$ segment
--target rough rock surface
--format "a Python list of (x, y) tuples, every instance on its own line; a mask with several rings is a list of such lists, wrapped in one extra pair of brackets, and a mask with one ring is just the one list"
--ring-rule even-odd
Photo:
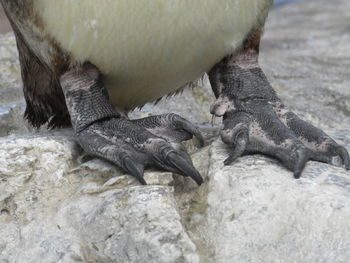
[[(300, 180), (294, 180), (292, 174), (272, 159), (258, 155), (242, 157), (230, 167), (222, 165), (228, 151), (216, 134), (219, 125), (210, 126), (209, 106), (213, 99), (209, 87), (187, 90), (176, 98), (160, 102), (156, 107), (147, 104), (142, 111), (133, 113), (133, 117), (174, 111), (199, 124), (206, 135), (207, 145), (201, 149), (196, 149), (191, 142), (186, 144), (197, 167), (207, 181), (199, 188), (190, 179), (158, 171), (147, 171), (145, 177), (150, 186), (141, 186), (132, 178), (108, 163), (85, 155), (75, 141), (71, 130), (49, 131), (32, 131), (21, 118), (24, 106), (13, 34), (0, 36), (0, 219), (0, 220), (0, 262), (32, 263), (45, 262), (285, 262), (348, 262), (350, 257), (350, 173), (341, 168), (314, 162), (309, 162)], [(305, 119), (322, 128), (350, 150), (350, 59), (349, 0), (333, 0), (294, 4), (272, 11), (268, 22), (260, 59), (266, 73), (283, 100)]]

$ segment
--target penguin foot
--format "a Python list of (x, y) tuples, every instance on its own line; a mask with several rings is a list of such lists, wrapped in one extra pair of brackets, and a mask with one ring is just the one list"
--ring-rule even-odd
[(318, 161), (333, 164), (344, 165), (348, 171), (350, 167), (349, 153), (344, 147), (339, 145), (321, 130), (302, 120), (295, 114), (287, 109), (280, 101), (268, 102), (265, 100), (253, 99), (240, 103), (240, 110), (234, 110), (226, 113), (224, 117), (224, 127), (221, 133), (222, 140), (231, 147), (231, 152), (228, 158), (224, 162), (227, 166), (243, 154), (256, 153), (262, 153), (277, 158), (290, 170), (294, 172), (294, 177), (299, 178), (308, 160)]
[(321, 130), (302, 120), (283, 105), (258, 63), (259, 45), (263, 30), (260, 28), (250, 33), (239, 52), (226, 57), (209, 71), (209, 79), (217, 99), (211, 107), (210, 112), (217, 116), (223, 116), (224, 127), (221, 133), (222, 140), (231, 147), (231, 153), (224, 163), (228, 165), (244, 154), (255, 153), (262, 153), (277, 158), (290, 170), (294, 172), (294, 177), (299, 178), (308, 160), (313, 160), (333, 164), (344, 165), (348, 171), (350, 167), (349, 153), (344, 147), (339, 145)]
[(204, 144), (204, 140), (202, 135), (198, 128), (196, 127), (190, 122), (176, 114), (170, 113), (166, 114), (148, 117), (140, 119), (132, 120), (133, 124), (140, 126), (144, 128), (150, 132), (165, 139), (171, 143), (177, 144), (183, 141), (189, 140), (193, 138), (193, 135), (198, 141), (201, 148)]
[(156, 166), (171, 172), (190, 177), (199, 185), (204, 181), (193, 165), (190, 157), (180, 142), (190, 139), (194, 136), (203, 144), (203, 139), (198, 129), (186, 120), (175, 114), (160, 115), (132, 121), (124, 117), (124, 113), (115, 108), (109, 101), (107, 91), (104, 87), (99, 70), (93, 64), (86, 63), (79, 68), (74, 68), (61, 75), (60, 81), (70, 115), (72, 124), (79, 143), (86, 152), (92, 155), (100, 157), (113, 163), (132, 175), (143, 184), (147, 184), (142, 175), (146, 166)]
[(139, 180), (141, 184), (146, 184), (143, 175), (145, 167), (150, 166), (156, 166), (164, 170), (185, 176), (189, 176), (199, 185), (203, 183), (203, 179), (199, 173), (194, 167), (189, 155), (181, 144), (182, 141), (190, 139), (194, 136), (203, 144), (203, 138), (199, 131), (188, 121), (175, 114), (168, 114), (166, 115), (154, 116), (137, 120), (129, 120), (125, 118), (113, 118), (96, 122), (82, 130), (77, 134), (78, 140), (85, 151), (93, 155), (98, 156), (113, 163), (127, 172)]

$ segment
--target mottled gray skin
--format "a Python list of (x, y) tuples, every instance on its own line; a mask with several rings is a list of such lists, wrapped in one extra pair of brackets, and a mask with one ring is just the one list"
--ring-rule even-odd
[[(52, 39), (41, 39), (33, 33), (33, 27), (39, 28), (43, 26), (39, 18), (32, 14), (32, 1), (14, 0), (1, 0), (15, 31), (19, 51), (27, 105), (26, 117), (37, 127), (48, 121), (51, 126), (61, 126), (65, 121), (66, 117), (60, 119), (61, 115), (65, 116), (68, 109), (71, 123), (80, 144), (86, 152), (110, 161), (131, 174), (144, 184), (143, 173), (145, 167), (151, 165), (192, 178), (200, 185), (203, 181), (199, 172), (195, 169), (189, 156), (180, 143), (195, 136), (203, 144), (203, 139), (197, 128), (186, 120), (175, 114), (154, 116), (138, 120), (129, 120), (124, 112), (119, 111), (110, 102), (98, 68), (87, 61), (83, 65), (69, 69), (70, 55), (60, 49), (59, 45)], [(258, 29), (252, 30), (242, 45), (242, 48), (215, 65), (209, 73), (210, 81), (217, 100), (211, 108), (211, 113), (223, 117), (224, 125), (221, 135), (224, 142), (233, 150), (225, 163), (229, 164), (243, 154), (259, 152), (273, 156), (281, 160), (287, 168), (293, 171), (296, 178), (300, 177), (306, 162), (310, 159), (331, 163), (333, 158), (337, 156), (341, 158), (346, 169), (350, 167), (349, 155), (345, 148), (337, 144), (322, 131), (301, 120), (294, 114), (286, 109), (272, 88), (258, 64), (259, 45), (264, 21), (259, 21)], [(48, 43), (53, 51), (50, 65), (34, 51), (43, 42)], [(51, 103), (52, 97), (58, 99)]]
[(81, 69), (69, 71), (62, 75), (60, 80), (65, 96), (71, 119), (72, 124), (80, 144), (88, 153), (101, 157), (116, 164), (137, 178), (143, 184), (147, 184), (143, 178), (144, 167), (148, 165), (155, 165), (169, 171), (186, 176), (190, 176), (200, 185), (204, 181), (198, 172), (193, 166), (191, 159), (184, 149), (180, 142), (191, 138), (194, 134), (203, 145), (203, 139), (199, 131), (188, 121), (175, 114), (160, 115), (137, 120), (130, 120), (117, 111), (109, 101), (107, 92), (104, 87), (98, 69), (87, 62)]
[(224, 128), (221, 133), (222, 140), (234, 149), (224, 163), (228, 165), (245, 153), (263, 153), (281, 160), (286, 167), (294, 172), (294, 177), (299, 178), (306, 163), (309, 160), (331, 163), (335, 157), (339, 157), (347, 170), (350, 166), (349, 155), (346, 149), (338, 144), (321, 130), (302, 120), (284, 106), (269, 83), (258, 63), (259, 47), (262, 30), (258, 29), (247, 38), (240, 52), (234, 55), (226, 57), (211, 70), (209, 75), (212, 86), (217, 99), (211, 108), (211, 113), (217, 116), (223, 116)]

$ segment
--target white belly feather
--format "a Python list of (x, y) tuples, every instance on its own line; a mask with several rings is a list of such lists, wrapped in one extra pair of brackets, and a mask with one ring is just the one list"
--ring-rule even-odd
[(205, 72), (226, 55), (234, 51), (257, 22), (258, 18), (266, 15), (266, 9), (270, 4), (271, 0), (34, 0), (35, 8), (45, 24), (46, 32), (56, 39), (63, 49), (71, 53), (77, 62), (89, 61), (97, 66), (104, 75), (104, 80), (112, 102), (120, 108), (128, 109), (155, 99), (175, 90), (189, 82), (193, 81)]

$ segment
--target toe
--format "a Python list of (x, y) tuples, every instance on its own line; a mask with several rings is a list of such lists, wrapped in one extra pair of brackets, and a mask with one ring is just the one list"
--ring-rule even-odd
[(152, 163), (165, 170), (185, 176), (189, 176), (199, 185), (203, 183), (203, 179), (199, 173), (193, 165), (191, 160), (186, 152), (178, 151), (173, 148), (169, 143), (164, 140), (157, 140), (151, 139), (147, 145), (147, 151), (152, 157)]
[(104, 159), (111, 162), (126, 172), (130, 174), (140, 182), (141, 184), (146, 185), (146, 182), (143, 177), (144, 170), (144, 166), (143, 161), (146, 158), (142, 158), (142, 154), (138, 153), (133, 147), (124, 143), (122, 144), (116, 145), (113, 139), (109, 139), (106, 137), (102, 137), (102, 133), (96, 134), (88, 132), (83, 132), (78, 138), (81, 145), (89, 154), (95, 155)]
[(201, 148), (204, 144), (204, 140), (203, 137), (201, 133), (197, 127), (187, 120), (177, 115), (175, 115), (174, 120), (178, 130), (186, 132), (192, 136), (190, 137), (194, 136), (198, 141)]
[(198, 141), (200, 146), (204, 146), (204, 140), (202, 135), (200, 131), (197, 127), (187, 120), (176, 114), (171, 113), (171, 114), (158, 115), (131, 121), (134, 123), (146, 129), (150, 132), (167, 140), (173, 142), (180, 142), (192, 139), (193, 135)]
[(182, 175), (191, 177), (199, 186), (203, 183), (203, 179), (199, 173), (193, 166), (191, 163), (190, 163), (178, 153), (176, 152), (171, 152), (167, 157), (167, 161), (181, 173)]
[(342, 146), (339, 146), (337, 150), (339, 155), (343, 161), (343, 165), (344, 164), (346, 169), (349, 170), (350, 170), (350, 159), (349, 154), (347, 150), (348, 149), (344, 149), (346, 148)]
[(336, 161), (335, 163), (334, 159), (340, 159), (340, 164), (337, 164), (340, 165), (344, 165), (345, 169), (348, 170), (349, 170), (350, 166), (350, 161), (349, 154), (346, 148), (337, 144), (334, 142), (330, 145), (329, 145), (327, 150), (323, 155), (328, 157), (329, 159), (329, 163), (337, 165)]
[(310, 159), (331, 164), (335, 164), (334, 158), (340, 158), (341, 162), (348, 171), (350, 167), (349, 155), (348, 151), (342, 146), (336, 143), (333, 139), (320, 129), (305, 121), (301, 119), (295, 114), (291, 112), (287, 112), (280, 115), (280, 119), (286, 124), (289, 129), (295, 133), (297, 137), (311, 152)]
[(144, 172), (144, 167), (142, 164), (138, 163), (134, 160), (127, 156), (124, 156), (121, 163), (122, 168), (132, 175), (134, 177), (143, 185), (147, 185), (147, 184), (143, 176)]
[(308, 150), (303, 146), (299, 146), (295, 151), (295, 158), (294, 163), (295, 161), (294, 170), (294, 177), (297, 179), (301, 177), (301, 174), (306, 164), (306, 163), (309, 159)]
[(249, 142), (249, 127), (251, 120), (248, 114), (241, 112), (237, 112), (233, 113), (224, 120), (224, 128), (221, 132), (221, 137), (223, 141), (231, 147), (231, 151), (228, 158), (224, 162), (225, 165), (228, 165), (244, 154)]
[(235, 161), (238, 158), (243, 155), (244, 151), (245, 151), (249, 140), (248, 137), (248, 133), (244, 130), (240, 132), (235, 136), (234, 137), (232, 145), (233, 143), (233, 150), (232, 150), (229, 156), (224, 162), (225, 165), (228, 165)]

